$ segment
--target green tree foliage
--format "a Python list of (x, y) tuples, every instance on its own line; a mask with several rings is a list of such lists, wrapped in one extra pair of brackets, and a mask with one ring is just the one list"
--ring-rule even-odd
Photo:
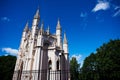
[(16, 58), (17, 57), (13, 56), (7, 55), (9, 56), (0, 56), (0, 80), (12, 80), (12, 78), (14, 70), (16, 59)]
[(82, 69), (82, 79), (85, 80), (89, 80), (87, 79), (92, 80), (119, 80), (120, 78), (120, 40), (109, 40), (111, 41), (106, 44), (103, 44), (101, 47), (96, 50), (96, 53), (91, 53), (91, 55), (87, 57), (84, 61), (84, 63)]
[(70, 70), (71, 76), (71, 80), (78, 80), (79, 76), (80, 64), (79, 65), (75, 57), (72, 57), (71, 61), (70, 62)]

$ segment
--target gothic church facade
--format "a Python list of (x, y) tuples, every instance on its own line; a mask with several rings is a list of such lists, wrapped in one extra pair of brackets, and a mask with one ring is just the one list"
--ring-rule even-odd
[(68, 48), (68, 44), (66, 36), (65, 32), (64, 34), (64, 38), (62, 43), (62, 38), (60, 21), (58, 20), (56, 28), (56, 34), (51, 34), (50, 31), (49, 26), (48, 28), (45, 32), (44, 27), (43, 29), (44, 25), (45, 24), (41, 23), (41, 27), (39, 28), (40, 17), (39, 12), (39, 8), (34, 16), (33, 23), (32, 22), (32, 27), (30, 30), (27, 23), (23, 31), (22, 37), (21, 39), (21, 43), (20, 45), (17, 59), (13, 76), (13, 80), (70, 80), (69, 71), (69, 57)]

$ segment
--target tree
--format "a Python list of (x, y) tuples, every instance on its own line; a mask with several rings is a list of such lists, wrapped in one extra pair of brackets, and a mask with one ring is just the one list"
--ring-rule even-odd
[(88, 57), (87, 56), (85, 60), (84, 61), (84, 63), (82, 68), (82, 72), (83, 80), (90, 79), (91, 80), (95, 80), (93, 79), (97, 77), (92, 77), (96, 75), (95, 72), (97, 71), (96, 66), (96, 57), (94, 53), (90, 53), (92, 54)]
[(119, 80), (120, 78), (119, 74), (120, 76), (120, 40), (109, 40), (111, 41), (107, 43), (102, 45), (101, 47), (96, 50), (96, 53), (93, 53), (84, 60), (84, 63), (82, 69), (82, 73), (84, 80), (86, 79), (97, 80)]
[(14, 56), (7, 55), (9, 56), (0, 56), (0, 80), (12, 80), (14, 70), (16, 59), (16, 57)]
[(78, 80), (79, 76), (80, 64), (79, 65), (75, 57), (72, 57), (71, 61), (70, 62), (70, 70), (71, 76), (71, 80)]

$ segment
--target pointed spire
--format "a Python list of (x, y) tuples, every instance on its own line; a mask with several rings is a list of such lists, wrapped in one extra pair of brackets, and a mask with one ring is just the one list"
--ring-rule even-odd
[(66, 38), (66, 33), (64, 31), (64, 44), (68, 44), (67, 37)]
[(49, 36), (50, 30), (49, 25), (46, 31)]
[(41, 26), (41, 30), (45, 29), (43, 28), (44, 26), (44, 22), (42, 22)]
[(27, 22), (24, 29), (24, 32), (27, 32), (29, 30), (28, 26), (28, 22)]
[(58, 19), (57, 25), (56, 29), (61, 29), (59, 17)]
[(40, 30), (40, 33), (43, 34), (44, 30), (43, 26), (44, 28), (44, 22), (42, 22)]
[(34, 14), (34, 18), (39, 19), (40, 17), (39, 12), (39, 8), (38, 8), (35, 15)]

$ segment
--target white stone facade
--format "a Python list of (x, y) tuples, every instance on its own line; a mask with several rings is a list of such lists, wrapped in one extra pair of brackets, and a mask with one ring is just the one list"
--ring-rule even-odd
[(62, 44), (62, 41), (60, 21), (58, 20), (56, 28), (56, 34), (54, 34), (54, 35), (50, 33), (49, 26), (48, 28), (45, 32), (43, 28), (44, 26), (43, 22), (41, 25), (41, 26), (40, 30), (38, 26), (39, 25), (40, 19), (39, 11), (38, 9), (34, 17), (32, 25), (32, 29), (30, 30), (28, 27), (28, 23), (27, 23), (23, 32), (23, 33), (20, 46), (18, 55), (15, 67), (15, 71), (13, 76), (13, 80), (70, 80), (69, 71), (69, 62), (68, 45), (67, 41), (66, 34), (64, 34), (64, 39)]

